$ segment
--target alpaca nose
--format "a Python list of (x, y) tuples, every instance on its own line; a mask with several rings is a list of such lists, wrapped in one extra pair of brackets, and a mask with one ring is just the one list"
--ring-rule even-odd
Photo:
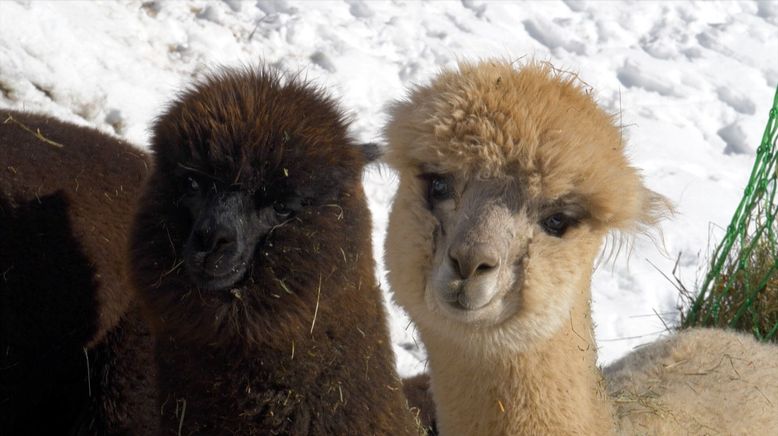
[(214, 222), (216, 220), (209, 220), (199, 226), (194, 230), (193, 239), (195, 250), (207, 254), (218, 253), (223, 251), (228, 248), (236, 242), (237, 232), (233, 227), (226, 225), (222, 223)]
[(480, 243), (476, 244), (459, 244), (453, 247), (449, 251), (449, 256), (461, 279), (467, 279), (488, 273), (494, 270), (499, 266), (500, 258), (496, 249), (488, 244)]

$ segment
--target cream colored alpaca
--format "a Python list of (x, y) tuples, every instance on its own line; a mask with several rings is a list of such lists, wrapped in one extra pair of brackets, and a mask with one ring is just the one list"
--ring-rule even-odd
[(750, 335), (715, 329), (694, 329), (679, 333), (641, 348), (604, 369), (610, 396), (616, 404), (621, 434), (650, 435), (773, 435), (778, 433), (778, 351), (776, 346), (759, 343)]
[(654, 224), (668, 207), (665, 199), (644, 187), (641, 178), (625, 157), (619, 129), (572, 76), (561, 74), (544, 64), (531, 64), (517, 70), (509, 63), (492, 61), (444, 72), (429, 85), (415, 88), (407, 100), (394, 104), (386, 134), (390, 143), (387, 160), (399, 173), (400, 186), (390, 215), (385, 257), (395, 297), (415, 321), (427, 349), (438, 427), (442, 435), (603, 435), (621, 432), (628, 434), (766, 434), (778, 427), (778, 388), (772, 380), (778, 379), (776, 347), (757, 344), (750, 338), (725, 331), (693, 330), (642, 349), (607, 369), (607, 387), (597, 366), (590, 308), (592, 264), (608, 231), (630, 232)]

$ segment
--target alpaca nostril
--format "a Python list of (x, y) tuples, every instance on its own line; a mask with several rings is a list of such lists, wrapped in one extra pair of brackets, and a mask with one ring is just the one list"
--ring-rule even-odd
[(211, 251), (214, 252), (219, 251), (221, 250), (232, 242), (232, 241), (225, 237), (219, 237), (215, 242), (213, 246)]
[(485, 273), (490, 271), (495, 268), (499, 264), (496, 262), (486, 262), (479, 265), (478, 265), (475, 271), (476, 275)]
[(203, 253), (215, 253), (225, 249), (235, 242), (235, 238), (231, 236), (231, 232), (223, 226), (218, 227), (214, 229), (209, 226), (196, 230), (193, 236), (196, 250)]
[(449, 250), (449, 258), (461, 279), (467, 279), (492, 272), (500, 265), (499, 257), (495, 251), (485, 244), (478, 244), (469, 246), (460, 246), (455, 249)]
[(453, 269), (457, 272), (461, 279), (465, 277), (462, 277), (462, 269), (458, 260), (456, 256), (452, 255), (451, 251), (449, 251), (449, 262), (453, 265)]
[(199, 252), (208, 251), (209, 239), (208, 235), (208, 231), (203, 229), (195, 230), (192, 236), (192, 244), (194, 249)]
[(229, 231), (225, 228), (221, 228), (216, 231), (213, 235), (209, 244), (206, 251), (210, 253), (219, 253), (227, 249), (232, 246), (236, 239), (232, 237)]

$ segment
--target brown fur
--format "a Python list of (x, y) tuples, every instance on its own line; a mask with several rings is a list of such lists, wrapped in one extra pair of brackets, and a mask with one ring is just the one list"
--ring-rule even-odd
[[(132, 251), (134, 278), (155, 331), (162, 393), (163, 433), (202, 434), (417, 434), (417, 428), (405, 402), (395, 370), (380, 293), (374, 278), (370, 236), (370, 218), (361, 184), (361, 172), (366, 159), (347, 135), (347, 124), (333, 100), (307, 84), (283, 78), (271, 71), (244, 69), (219, 72), (180, 95), (154, 124), (152, 146), (157, 159), (134, 225)], [(197, 172), (255, 196), (258, 209), (293, 191), (307, 200), (292, 220), (274, 228), (257, 246), (246, 277), (228, 292), (198, 289), (179, 261), (193, 222), (187, 210), (180, 205), (181, 181), (175, 174), (183, 170)]]
[(128, 230), (139, 187), (148, 170), (146, 155), (128, 144), (89, 128), (79, 127), (44, 116), (12, 111), (0, 111), (0, 248), (0, 350), (0, 431), (9, 434), (93, 434), (127, 432), (142, 434), (149, 431), (153, 388), (145, 360), (150, 358), (150, 338), (132, 305), (125, 267)]
[(430, 386), (428, 374), (424, 373), (408, 378), (403, 379), (403, 391), (412, 412), (416, 414), (421, 425), (427, 432), (428, 436), (438, 435), (436, 427), (434, 411), (435, 407)]

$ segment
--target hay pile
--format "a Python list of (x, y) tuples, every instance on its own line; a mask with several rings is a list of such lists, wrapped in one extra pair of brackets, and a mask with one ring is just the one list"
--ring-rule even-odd
[(756, 161), (742, 200), (735, 213), (724, 238), (716, 249), (708, 272), (698, 294), (690, 300), (689, 308), (682, 315), (682, 328), (697, 326), (708, 326), (725, 327), (752, 332), (760, 340), (775, 340), (778, 333), (778, 229), (776, 192), (778, 188), (778, 88), (761, 143), (757, 150)]

